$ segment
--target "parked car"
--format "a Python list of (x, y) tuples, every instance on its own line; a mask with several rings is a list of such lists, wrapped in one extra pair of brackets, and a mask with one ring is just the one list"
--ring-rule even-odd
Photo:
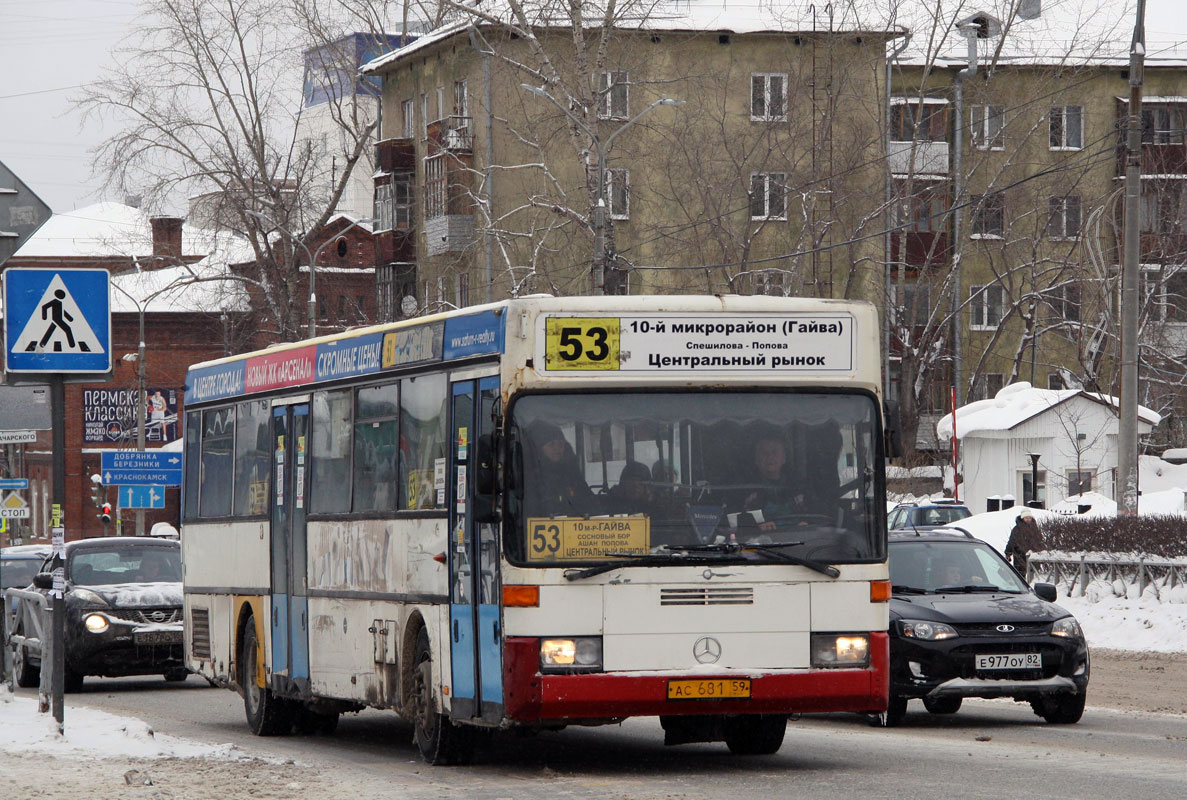
[(972, 515), (968, 507), (950, 500), (901, 503), (888, 513), (888, 529), (899, 530), (936, 527), (960, 521)]
[(1055, 603), (1057, 587), (1039, 582), (1031, 588), (993, 547), (958, 529), (891, 533), (889, 545), (889, 562), (892, 587), (890, 614), (890, 679), (888, 711), (870, 718), (875, 724), (898, 725), (903, 719), (911, 699), (920, 699), (930, 714), (955, 714), (965, 697), (1007, 697), (1031, 703), (1034, 713), (1050, 723), (1075, 723), (1082, 717), (1090, 672), (1089, 652), (1081, 627), (1073, 616)]
[[(65, 691), (79, 691), (86, 675), (111, 677), (160, 674), (168, 681), (184, 681), (188, 674), (183, 657), (183, 621), (180, 546), (177, 541), (145, 537), (106, 537), (69, 542), (65, 545), (66, 609), (65, 655)], [(36, 631), (50, 629), (45, 605), (22, 599), (18, 605), (15, 633), (27, 639), (12, 642), (14, 676), (19, 686), (30, 687), (38, 684), (42, 652)], [(52, 587), (51, 561), (45, 561), (32, 583), (43, 597)]]
[[(43, 545), (19, 545), (0, 549), (0, 596), (9, 588), (24, 588), (29, 586), (42, 563), (52, 552), (50, 547)], [(0, 612), (0, 645), (5, 641), (5, 627), (7, 615)], [(15, 606), (15, 601), (11, 601), (10, 608)]]

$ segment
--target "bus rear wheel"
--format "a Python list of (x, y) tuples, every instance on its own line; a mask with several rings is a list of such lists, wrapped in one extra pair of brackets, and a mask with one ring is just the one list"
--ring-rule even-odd
[(433, 693), (431, 647), (427, 632), (423, 629), (418, 633), (414, 654), (413, 688), (414, 720), (414, 736), (416, 744), (426, 762), (432, 765), (462, 765), (472, 762), (475, 740), (473, 729), (453, 725), (446, 715), (439, 713)]
[(245, 712), (248, 724), (253, 733), (259, 736), (275, 736), (289, 733), (293, 720), (292, 706), (286, 700), (277, 697), (269, 690), (258, 685), (256, 678), (256, 669), (258, 658), (258, 640), (255, 629), (254, 619), (249, 619), (246, 627), (241, 664), (241, 685), (243, 689)]
[(787, 725), (788, 716), (779, 714), (760, 714), (726, 717), (723, 723), (724, 739), (731, 753), (738, 755), (769, 755), (778, 751), (783, 743)]

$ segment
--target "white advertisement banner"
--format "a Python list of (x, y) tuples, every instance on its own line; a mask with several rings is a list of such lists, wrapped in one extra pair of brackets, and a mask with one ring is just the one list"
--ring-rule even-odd
[(537, 369), (546, 374), (556, 375), (598, 371), (625, 373), (685, 372), (700, 375), (717, 373), (852, 374), (855, 369), (855, 320), (849, 313), (837, 312), (820, 314), (758, 314), (746, 317), (711, 314), (661, 315), (619, 315), (611, 317), (541, 315), (536, 332), (538, 350), (546, 355)]

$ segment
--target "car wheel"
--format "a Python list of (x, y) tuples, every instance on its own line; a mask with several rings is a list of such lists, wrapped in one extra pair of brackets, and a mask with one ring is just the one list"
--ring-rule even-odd
[(948, 697), (927, 698), (923, 698), (923, 703), (927, 711), (932, 714), (942, 715), (953, 714), (957, 712), (961, 707), (962, 703), (962, 698), (958, 696), (957, 697), (947, 696)]
[(786, 715), (774, 714), (760, 714), (758, 715), (742, 715), (726, 717), (723, 723), (724, 739), (731, 753), (738, 755), (769, 755), (778, 751), (783, 743), (788, 719)]
[(339, 714), (335, 712), (324, 713), (312, 711), (303, 707), (297, 710), (294, 716), (294, 730), (301, 735), (330, 735), (335, 731), (339, 720)]
[(1086, 692), (1066, 693), (1042, 696), (1031, 701), (1032, 707), (1036, 715), (1040, 716), (1047, 722), (1053, 724), (1074, 724), (1082, 718), (1086, 700)]
[(414, 739), (425, 761), (432, 765), (468, 764), (472, 760), (475, 742), (472, 729), (453, 725), (447, 716), (438, 712), (432, 689), (431, 653), (429, 636), (422, 628), (418, 635), (414, 652), (413, 689), (414, 719)]
[(22, 645), (12, 644), (12, 668), (16, 683), (21, 688), (34, 688), (39, 685), (40, 677), (40, 668), (32, 665), (28, 662), (26, 650)]
[(876, 727), (897, 727), (902, 723), (907, 707), (907, 698), (900, 697), (891, 695), (889, 699), (887, 711), (881, 712), (875, 712), (867, 715), (867, 720), (870, 725)]
[(258, 641), (255, 629), (254, 619), (249, 619), (246, 628), (242, 652), (241, 673), (246, 719), (252, 732), (259, 736), (270, 736), (285, 735), (291, 730), (293, 713), (291, 703), (274, 695), (269, 689), (259, 686), (256, 679), (256, 668), (258, 657)]
[(64, 693), (77, 693), (81, 691), (84, 683), (84, 674), (67, 668), (65, 671), (63, 681), (63, 689)]
[(184, 667), (176, 668), (166, 671), (163, 675), (165, 681), (170, 682), (184, 682), (188, 678), (190, 671)]

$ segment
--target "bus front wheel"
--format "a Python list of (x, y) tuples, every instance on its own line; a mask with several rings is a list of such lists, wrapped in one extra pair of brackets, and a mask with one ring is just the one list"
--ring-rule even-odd
[(243, 689), (245, 711), (248, 724), (253, 733), (259, 736), (274, 736), (289, 734), (293, 721), (292, 708), (288, 701), (275, 696), (271, 691), (258, 685), (256, 674), (258, 658), (258, 640), (253, 619), (249, 619), (246, 627), (241, 662), (241, 685)]
[(453, 765), (468, 764), (472, 759), (475, 741), (472, 728), (453, 725), (446, 715), (439, 713), (433, 693), (431, 647), (427, 632), (423, 629), (418, 633), (414, 654), (413, 690), (415, 742), (426, 762), (432, 765)]
[(759, 714), (751, 715), (726, 716), (723, 726), (725, 741), (731, 753), (738, 755), (769, 755), (778, 751), (783, 743), (787, 725), (788, 716), (780, 714)]

